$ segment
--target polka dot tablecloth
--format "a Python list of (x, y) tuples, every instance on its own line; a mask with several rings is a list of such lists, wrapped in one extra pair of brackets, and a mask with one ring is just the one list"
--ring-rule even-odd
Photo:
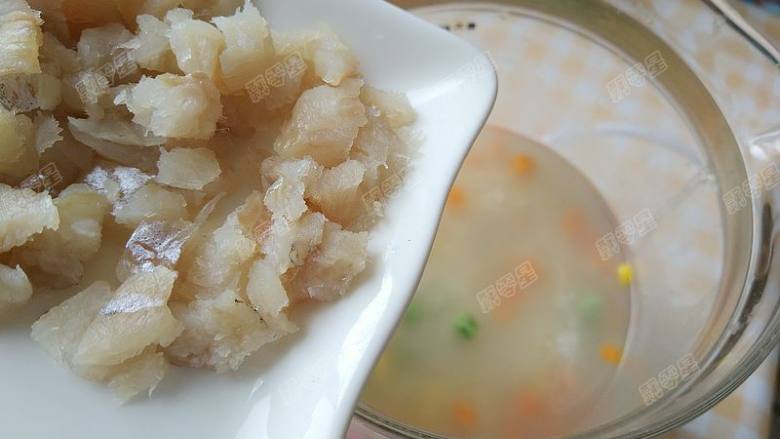
[[(550, 145), (571, 162), (577, 164), (607, 198), (620, 221), (647, 207), (657, 209), (662, 224), (674, 194), (685, 191), (690, 180), (703, 160), (693, 153), (688, 162), (676, 161), (674, 154), (656, 153), (649, 156), (643, 148), (657, 147), (659, 140), (644, 145), (634, 137), (635, 151), (625, 147), (627, 137), (601, 138), (586, 129), (590, 126), (633, 127), (640, 135), (662, 133), (670, 143), (693, 144), (687, 129), (660, 93), (635, 81), (620, 89), (609, 84), (622, 75), (631, 78), (624, 65), (614, 62), (615, 55), (595, 45), (582, 45), (574, 35), (554, 34), (546, 24), (529, 20), (526, 26), (508, 28), (499, 25), (500, 15), (480, 17), (480, 43), (497, 50), (488, 51), (499, 68), (499, 97), (489, 123), (518, 132), (534, 140)], [(754, 53), (723, 22), (701, 13), (701, 1), (695, 0), (618, 0), (618, 7), (634, 11), (644, 24), (663, 36), (673, 35), (674, 47), (693, 63), (697, 71), (717, 71), (721, 73), (707, 83), (731, 122), (743, 131), (737, 134), (752, 136), (780, 129), (780, 78), (776, 66), (751, 63)], [(662, 239), (663, 231), (656, 232), (659, 262), (669, 257), (664, 251), (684, 260), (677, 264), (664, 264), (663, 278), (676, 280), (662, 286), (677, 293), (672, 299), (694, 319), (706, 317), (713, 300), (706, 293), (717, 284), (719, 271), (701, 261), (720, 260), (723, 250), (716, 237), (720, 226), (711, 220), (717, 215), (687, 216), (701, 214), (702, 206), (717, 209), (717, 198), (705, 190), (690, 195), (682, 209), (668, 214), (676, 221), (669, 233), (683, 238), (673, 245)], [(670, 439), (768, 439), (778, 355), (776, 351), (743, 385), (714, 408), (678, 430), (663, 436)], [(780, 16), (765, 13), (752, 6), (739, 5), (742, 11), (752, 23), (780, 45)], [(650, 180), (650, 188), (638, 186), (630, 191), (615, 189), (615, 181), (630, 184)], [(348, 439), (374, 439), (378, 437), (352, 427)], [(619, 169), (605, 161), (593, 160), (594, 156), (618, 157), (623, 164)], [(456, 22), (467, 23), (475, 19), (473, 12), (469, 15), (449, 17)], [(667, 364), (652, 364), (643, 375), (652, 376)], [(680, 342), (680, 355), (684, 355), (693, 339)], [(399, 0), (400, 6), (413, 6), (416, 0)], [(588, 138), (593, 142), (582, 148)], [(630, 169), (631, 175), (620, 173)]]
[(690, 422), (676, 431), (663, 436), (664, 439), (764, 439), (770, 437), (770, 428), (774, 396), (775, 378), (777, 371), (777, 351), (774, 351), (758, 370), (733, 393), (709, 411)]
[[(778, 353), (776, 349), (750, 378), (729, 396), (712, 409), (675, 431), (665, 435), (663, 439), (764, 439), (770, 437), (770, 427), (772, 422), (775, 382), (778, 370)], [(780, 81), (778, 72), (770, 69), (743, 68), (744, 47), (738, 46), (732, 40), (723, 45), (713, 45), (695, 56), (701, 64), (708, 68), (729, 69), (725, 83), (715, 85), (724, 89), (733, 89), (735, 96), (740, 96), (741, 102), (731, 102), (732, 108), (740, 108), (746, 119), (745, 123), (757, 132), (777, 130), (780, 116), (774, 112), (767, 111), (770, 102), (780, 100)], [(780, 46), (780, 15), (741, 2), (732, 2), (747, 20), (778, 46)], [(695, 18), (686, 14), (686, 8), (666, 2), (659, 2), (663, 4), (658, 13), (665, 17), (679, 17), (675, 20), (682, 23), (696, 22)], [(711, 26), (722, 26), (721, 22), (716, 22)]]

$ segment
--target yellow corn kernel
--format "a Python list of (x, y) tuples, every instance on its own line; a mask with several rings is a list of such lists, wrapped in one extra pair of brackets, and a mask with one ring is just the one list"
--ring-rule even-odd
[(633, 269), (631, 265), (627, 263), (621, 263), (617, 268), (617, 275), (619, 280), (622, 285), (627, 286), (631, 284), (633, 280)]

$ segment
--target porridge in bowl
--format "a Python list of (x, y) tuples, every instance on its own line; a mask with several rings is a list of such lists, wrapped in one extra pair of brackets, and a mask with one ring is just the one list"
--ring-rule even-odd
[(374, 370), (360, 400), (365, 410), (405, 426), (449, 437), (521, 438), (555, 436), (569, 432), (607, 390), (620, 364), (629, 323), (632, 270), (623, 252), (604, 259), (594, 244), (618, 225), (610, 209), (587, 178), (550, 149), (500, 128), (486, 126), (470, 152), (451, 190), (428, 264), (412, 303)]

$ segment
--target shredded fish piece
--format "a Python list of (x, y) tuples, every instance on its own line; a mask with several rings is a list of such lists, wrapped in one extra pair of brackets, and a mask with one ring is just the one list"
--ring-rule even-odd
[(33, 338), (47, 353), (83, 378), (107, 384), (122, 401), (156, 388), (170, 364), (212, 368), (219, 372), (238, 369), (252, 354), (298, 328), (287, 314), (302, 300), (335, 300), (348, 293), (354, 278), (366, 268), (368, 230), (381, 216), (382, 204), (391, 189), (386, 181), (400, 184), (409, 147), (399, 131), (415, 119), (405, 95), (368, 88), (350, 47), (326, 25), (300, 33), (276, 33), (252, 0), (164, 0), (107, 2), (0, 0), (0, 314), (24, 305), (36, 291), (71, 287), (79, 292), (44, 313), (33, 327)]

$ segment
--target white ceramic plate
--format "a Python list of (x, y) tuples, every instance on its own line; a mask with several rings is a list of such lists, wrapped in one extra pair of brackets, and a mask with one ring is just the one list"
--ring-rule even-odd
[(11, 439), (264, 439), (329, 439), (342, 437), (361, 388), (416, 287), (431, 245), (446, 195), (460, 165), (492, 107), (497, 87), (494, 69), (486, 56), (452, 35), (379, 0), (271, 0), (257, 2), (273, 27), (281, 30), (306, 29), (326, 21), (357, 53), (368, 83), (377, 87), (407, 93), (419, 116), (416, 128), (423, 136), (419, 157), (414, 161), (403, 187), (390, 203), (386, 217), (372, 235), (370, 246), (372, 262), (349, 295), (332, 304), (308, 305), (292, 314), (302, 331), (266, 348), (247, 362), (239, 372), (219, 375), (207, 370), (172, 369), (149, 400), (141, 397), (121, 407), (105, 387), (80, 379), (48, 357), (29, 337), (32, 316), (0, 329), (0, 437)]

